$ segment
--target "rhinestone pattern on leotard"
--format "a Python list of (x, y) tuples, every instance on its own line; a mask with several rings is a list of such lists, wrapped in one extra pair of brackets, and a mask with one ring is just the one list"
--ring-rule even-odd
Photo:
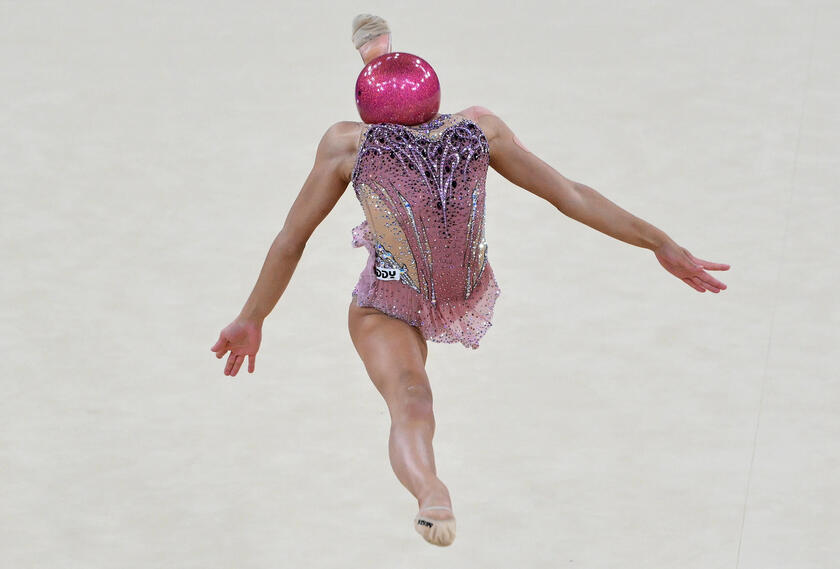
[[(495, 303), (501, 292), (488, 259), (485, 235), (485, 185), (489, 164), (489, 145), (481, 128), (473, 121), (461, 115), (443, 114), (425, 123), (413, 126), (385, 123), (364, 126), (351, 182), (367, 219), (352, 229), (354, 247), (366, 247), (370, 255), (353, 293), (358, 305), (372, 307), (419, 328), (427, 340), (443, 343), (460, 343), (475, 350), (492, 322)], [(393, 270), (394, 280), (378, 279), (375, 267)]]

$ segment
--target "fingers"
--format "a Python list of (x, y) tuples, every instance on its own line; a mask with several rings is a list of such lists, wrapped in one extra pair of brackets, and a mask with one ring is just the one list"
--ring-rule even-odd
[(711, 284), (706, 280), (703, 279), (702, 276), (698, 276), (692, 277), (693, 281), (698, 285), (705, 288), (705, 290), (709, 290), (712, 292), (716, 293), (720, 292), (720, 288)]
[(216, 358), (221, 359), (229, 349), (227, 340), (225, 340), (223, 335), (221, 335), (217, 341), (210, 349), (211, 351), (216, 352)]
[(729, 266), (724, 264), (712, 263), (696, 257), (687, 250), (683, 249), (684, 252), (689, 258), (694, 265), (692, 272), (696, 273), (689, 277), (694, 285), (701, 287), (703, 291), (708, 290), (717, 293), (726, 288), (725, 284), (706, 273), (704, 269), (709, 269), (713, 267), (724, 267), (728, 270)]
[(248, 369), (249, 373), (253, 373), (255, 369), (255, 359), (256, 355), (238, 354), (231, 353), (225, 368), (225, 375), (236, 376), (245, 360), (247, 356), (249, 363)]
[(234, 365), (231, 375), (236, 376), (241, 366), (245, 360), (246, 356), (244, 355), (237, 355), (235, 364)]
[[(681, 248), (684, 255), (684, 261), (692, 265), (687, 267), (684, 263), (678, 263), (678, 270), (669, 268), (668, 270), (680, 278), (687, 284), (700, 292), (704, 292), (707, 290), (717, 293), (728, 288), (725, 284), (705, 272), (705, 270), (728, 270), (730, 265), (723, 263), (714, 263), (698, 258), (692, 254), (685, 248)], [(685, 272), (694, 273), (684, 277), (681, 277)]]
[(237, 359), (238, 357), (237, 355), (231, 352), (225, 367), (224, 374), (227, 375), (231, 375)]
[(705, 292), (707, 289), (714, 293), (718, 293), (722, 290), (726, 289), (726, 285), (716, 279), (705, 273), (701, 273), (697, 275), (680, 279), (700, 292)]
[(730, 267), (730, 265), (722, 263), (715, 263), (698, 258), (692, 255), (692, 259), (699, 264), (705, 269), (710, 270), (728, 270)]
[[(252, 374), (255, 370), (255, 362), (256, 354), (236, 354), (231, 351), (224, 371), (225, 375), (236, 376), (247, 356), (249, 360), (248, 371)], [(219, 340), (211, 347), (211, 351), (216, 352), (216, 358), (221, 359), (230, 349), (230, 342), (225, 339), (221, 334)]]
[(705, 292), (705, 289), (694, 282), (695, 277), (685, 277), (680, 280), (682, 280), (687, 284), (700, 292)]
[(695, 288), (701, 292), (706, 292), (706, 288), (704, 287), (702, 282), (696, 277), (689, 277), (687, 278), (691, 279), (691, 284), (693, 284)]
[(725, 284), (708, 274), (704, 272), (702, 272), (696, 277), (700, 279), (705, 286), (714, 292), (718, 292), (727, 288)]

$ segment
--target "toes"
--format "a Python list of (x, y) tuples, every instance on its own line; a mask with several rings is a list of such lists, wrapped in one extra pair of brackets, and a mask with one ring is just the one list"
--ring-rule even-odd
[(445, 523), (441, 523), (437, 524), (432, 528), (435, 532), (433, 537), (435, 545), (444, 546), (449, 546), (454, 540), (455, 534), (453, 522), (449, 522)]

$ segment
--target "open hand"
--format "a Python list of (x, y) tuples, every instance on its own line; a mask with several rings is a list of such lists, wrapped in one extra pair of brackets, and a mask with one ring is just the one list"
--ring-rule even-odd
[(258, 321), (248, 320), (238, 318), (221, 331), (219, 339), (210, 349), (216, 353), (216, 357), (220, 359), (229, 351), (231, 352), (224, 371), (225, 375), (236, 376), (247, 355), (249, 359), (248, 373), (253, 373), (255, 369), (255, 358), (261, 342), (261, 331), (262, 323)]
[(731, 265), (706, 261), (693, 256), (688, 250), (669, 240), (653, 251), (657, 259), (664, 268), (693, 288), (701, 292), (708, 290), (717, 293), (727, 288), (725, 284), (708, 274), (705, 270), (728, 270)]

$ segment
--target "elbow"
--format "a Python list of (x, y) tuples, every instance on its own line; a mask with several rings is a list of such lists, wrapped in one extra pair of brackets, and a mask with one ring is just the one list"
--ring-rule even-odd
[(308, 237), (289, 231), (285, 228), (279, 232), (274, 241), (274, 245), (285, 254), (296, 257), (302, 256), (308, 240)]
[(556, 194), (555, 198), (552, 202), (556, 209), (568, 217), (574, 217), (572, 212), (580, 211), (584, 199), (582, 189), (583, 185), (571, 180), (564, 178), (560, 186), (562, 190)]

